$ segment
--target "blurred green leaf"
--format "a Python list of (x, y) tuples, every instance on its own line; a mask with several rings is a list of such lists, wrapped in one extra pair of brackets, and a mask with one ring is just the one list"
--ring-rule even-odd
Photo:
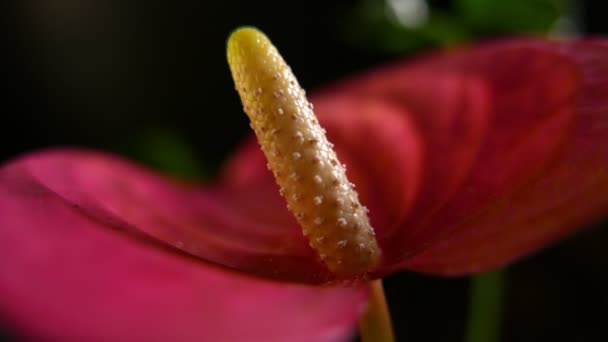
[(455, 0), (457, 9), (463, 19), (469, 27), (473, 28), (476, 33), (490, 34), (493, 33), (517, 33), (534, 32), (539, 33), (549, 31), (562, 13), (564, 8), (563, 0), (510, 0), (506, 1), (496, 0)]
[(440, 45), (447, 45), (468, 39), (470, 35), (466, 28), (459, 22), (458, 18), (437, 10), (432, 11), (420, 26), (414, 27), (407, 27), (391, 16), (385, 1), (381, 0), (364, 0), (352, 12), (346, 24), (345, 35), (350, 42), (360, 47), (392, 55), (399, 55)]
[(178, 177), (194, 179), (201, 179), (207, 177), (208, 173), (199, 160), (193, 150), (180, 134), (167, 128), (156, 128), (148, 129), (135, 135), (129, 139), (130, 143), (128, 149), (128, 154), (133, 158), (159, 171)]
[[(424, 11), (414, 11), (419, 9), (403, 0), (403, 4), (397, 0), (362, 0), (354, 8), (345, 27), (345, 36), (352, 44), (362, 48), (390, 55), (399, 55), (437, 46), (448, 45), (485, 36), (528, 33), (545, 33), (554, 29), (556, 24), (566, 13), (568, 2), (564, 0), (454, 0), (452, 9), (429, 7), (434, 2), (420, 0), (419, 6), (424, 6)], [(413, 21), (411, 25), (401, 21), (398, 14), (404, 14)]]

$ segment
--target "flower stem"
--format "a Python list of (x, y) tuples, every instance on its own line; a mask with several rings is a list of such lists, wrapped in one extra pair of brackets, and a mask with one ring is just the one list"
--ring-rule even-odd
[(504, 271), (496, 271), (475, 276), (472, 280), (471, 287), (471, 293), (466, 342), (495, 342), (499, 341), (502, 310), (504, 279)]
[(367, 310), (361, 317), (359, 321), (359, 326), (360, 338), (362, 342), (393, 342), (395, 341), (393, 333), (391, 319), (382, 284), (382, 279), (369, 281), (370, 296)]

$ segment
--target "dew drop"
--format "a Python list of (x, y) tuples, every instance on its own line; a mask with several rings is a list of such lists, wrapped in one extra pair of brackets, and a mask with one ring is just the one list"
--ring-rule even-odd
[(314, 204), (317, 205), (321, 205), (323, 202), (323, 197), (321, 196), (315, 196), (313, 200)]
[(294, 135), (294, 136), (298, 141), (301, 145), (303, 143), (304, 139), (303, 134), (299, 131), (297, 131)]
[(341, 218), (338, 218), (337, 222), (340, 227), (342, 227), (346, 226), (347, 222), (345, 218), (339, 217)]
[(315, 175), (313, 178), (314, 182), (318, 184), (321, 184), (322, 183), (322, 179), (320, 175)]
[(301, 157), (301, 153), (297, 152), (293, 152), (292, 155), (293, 159), (295, 160), (299, 160)]
[(277, 111), (279, 115), (283, 115), (284, 113), (283, 109), (280, 107), (277, 109)]

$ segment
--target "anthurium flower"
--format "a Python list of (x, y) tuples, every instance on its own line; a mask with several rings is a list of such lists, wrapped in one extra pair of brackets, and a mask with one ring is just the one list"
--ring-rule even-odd
[[(227, 162), (218, 179), (210, 184), (194, 185), (167, 178), (121, 158), (93, 151), (59, 149), (32, 153), (4, 165), (0, 170), (0, 318), (33, 335), (72, 339), (113, 339), (129, 337), (144, 339), (193, 339), (208, 334), (214, 339), (269, 335), (262, 340), (344, 338), (361, 308), (362, 290), (356, 286), (315, 288), (267, 282), (232, 273), (239, 271), (272, 280), (317, 284), (346, 280), (344, 276), (327, 267), (318, 249), (313, 249), (287, 208), (257, 143), (250, 138)], [(498, 267), (563, 237), (608, 213), (608, 102), (603, 97), (608, 85), (608, 44), (603, 41), (550, 41), (539, 39), (514, 39), (427, 55), (413, 61), (401, 62), (341, 81), (313, 95), (314, 110), (355, 186), (363, 204), (367, 206), (380, 257), (363, 278), (375, 279), (402, 269), (437, 274), (466, 274)], [(279, 315), (293, 317), (294, 328), (275, 324)]]

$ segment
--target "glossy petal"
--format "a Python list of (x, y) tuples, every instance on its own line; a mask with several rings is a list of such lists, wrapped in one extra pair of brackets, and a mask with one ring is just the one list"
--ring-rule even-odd
[(394, 67), (352, 80), (333, 91), (358, 97), (370, 97), (400, 104), (409, 109), (425, 141), (424, 179), (411, 214), (399, 224), (389, 241), (381, 242), (389, 259), (381, 273), (404, 268), (432, 273), (457, 274), (480, 271), (499, 266), (564, 236), (608, 214), (608, 174), (608, 113), (605, 100), (600, 94), (607, 89), (607, 50), (601, 43), (579, 42), (512, 41), (425, 59), (405, 68)]
[(331, 277), (325, 267), (315, 256), (292, 216), (288, 213), (272, 179), (241, 187), (231, 184), (204, 186), (180, 183), (166, 178), (114, 156), (82, 150), (56, 150), (29, 155), (8, 165), (6, 169), (29, 176), (24, 182), (24, 186), (48, 189), (64, 200), (67, 205), (76, 207), (92, 219), (101, 223), (103, 227), (131, 235), (145, 243), (153, 243), (161, 247), (168, 247), (220, 265), (270, 278), (293, 280), (301, 282), (317, 283), (329, 281)]
[[(608, 214), (607, 180), (608, 154), (608, 102), (604, 95), (608, 76), (606, 42), (553, 42), (538, 40), (513, 40), (423, 57), (413, 63), (396, 64), (342, 82), (321, 92), (313, 100), (316, 110), (343, 160), (349, 165), (349, 174), (360, 190), (363, 200), (371, 209), (371, 220), (377, 231), (385, 258), (377, 277), (403, 268), (438, 274), (459, 274), (479, 271), (498, 266), (548, 244)], [(248, 181), (255, 183), (266, 177), (262, 164), (253, 168), (253, 157), (240, 152), (232, 163), (231, 173), (248, 163)], [(244, 150), (256, 154), (248, 145)]]
[[(119, 225), (109, 217), (103, 222), (87, 208), (86, 202), (94, 199), (81, 197), (81, 203), (76, 205), (65, 198), (78, 195), (76, 187), (70, 188), (67, 182), (62, 190), (63, 197), (35, 179), (33, 174), (27, 171), (24, 164), (16, 163), (0, 171), (0, 316), (3, 322), (21, 337), (33, 340), (74, 341), (342, 341), (352, 334), (353, 326), (365, 303), (365, 291), (357, 287), (310, 287), (267, 282), (217, 268), (151, 243), (144, 243), (142, 239), (107, 228)], [(144, 187), (145, 177), (134, 183), (151, 196), (161, 195), (153, 192), (167, 189)], [(138, 208), (143, 211), (155, 210), (153, 206)], [(104, 158), (86, 157), (99, 163)], [(95, 168), (90, 165), (88, 171), (94, 172)], [(63, 173), (67, 177), (76, 174)]]
[[(560, 106), (553, 111), (554, 116), (538, 127), (533, 127), (523, 142), (506, 149), (512, 155), (521, 154), (523, 161), (515, 165), (514, 170), (522, 169), (523, 163), (533, 165), (532, 169), (523, 174), (522, 180), (512, 185), (510, 190), (498, 193), (473, 215), (464, 220), (452, 220), (453, 232), (404, 264), (408, 268), (432, 273), (455, 274), (474, 272), (498, 266), (544, 246), (608, 215), (608, 119), (608, 103), (605, 94), (608, 89), (608, 46), (605, 42), (590, 41), (555, 44), (546, 47), (576, 66), (574, 75), (577, 87), (571, 98), (572, 106)], [(489, 166), (479, 165), (479, 172), (493, 172)], [(560, 94), (552, 86), (544, 90), (550, 94)], [(473, 177), (465, 186), (478, 187)], [(453, 199), (454, 202), (465, 200), (466, 194)], [(455, 208), (447, 208), (446, 213)], [(488, 153), (497, 152), (489, 149)]]

